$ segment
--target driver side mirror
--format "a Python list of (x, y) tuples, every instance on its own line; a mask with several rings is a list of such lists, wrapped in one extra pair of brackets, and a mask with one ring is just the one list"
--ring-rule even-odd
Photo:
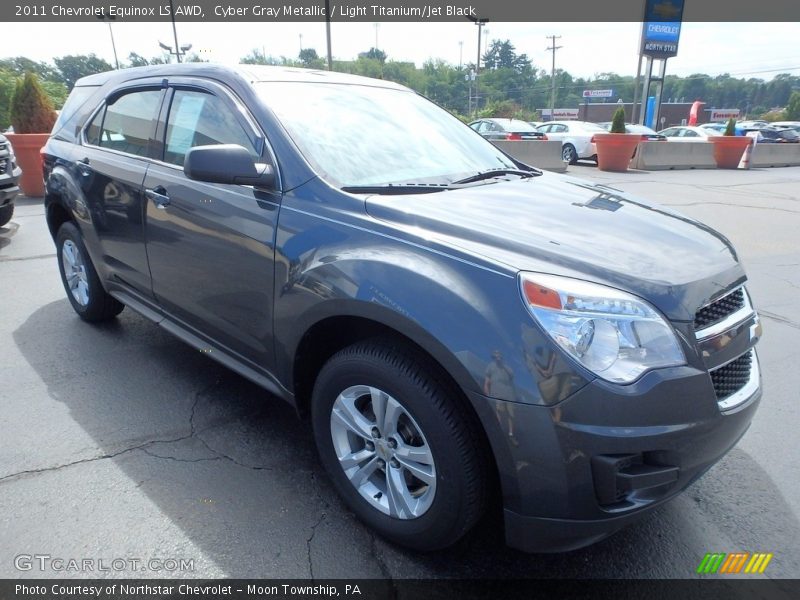
[(212, 183), (247, 185), (270, 188), (275, 185), (275, 176), (273, 166), (263, 163), (255, 163), (252, 156), (243, 146), (234, 144), (198, 146), (189, 149), (185, 156), (184, 165), (184, 172), (187, 177), (194, 180)]

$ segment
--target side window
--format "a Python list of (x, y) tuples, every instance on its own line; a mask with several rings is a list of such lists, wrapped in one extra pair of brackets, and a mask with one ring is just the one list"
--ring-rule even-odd
[(542, 125), (537, 128), (537, 130), (543, 133), (547, 133), (551, 131), (552, 127), (551, 125)]
[(691, 137), (699, 137), (699, 136), (696, 132), (691, 130), (685, 129), (684, 131), (683, 129), (682, 137), (690, 138)]
[(208, 93), (180, 89), (175, 91), (171, 105), (167, 123), (165, 155), (164, 160), (169, 163), (183, 166), (185, 155), (189, 149), (196, 146), (224, 144), (237, 144), (246, 148), (254, 157), (258, 157), (258, 153), (252, 140), (229, 107), (223, 100)]
[(100, 145), (100, 133), (102, 125), (102, 121), (105, 113), (105, 108), (99, 111), (86, 129), (86, 140), (88, 144), (98, 146)]
[(470, 124), (470, 126), (473, 130), (478, 131), (480, 131), (480, 129), (482, 122), (477, 122)]
[(562, 124), (557, 124), (559, 125), (553, 125), (551, 129), (552, 132), (556, 133), (560, 133), (567, 132), (568, 130), (567, 126)]
[[(112, 103), (106, 106), (105, 113), (99, 132), (99, 140), (92, 142), (102, 147), (141, 156), (147, 156), (149, 141), (153, 133), (154, 119), (156, 118), (161, 96), (161, 90), (144, 90), (129, 93), (121, 96)], [(92, 123), (87, 134), (87, 139), (91, 140), (102, 111)]]

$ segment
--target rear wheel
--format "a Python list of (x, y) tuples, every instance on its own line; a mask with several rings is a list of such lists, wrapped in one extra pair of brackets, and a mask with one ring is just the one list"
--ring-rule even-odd
[(562, 160), (570, 164), (575, 164), (578, 159), (576, 148), (571, 144), (565, 144), (562, 148)]
[(361, 519), (391, 541), (418, 550), (433, 550), (452, 545), (468, 531), (483, 513), (486, 500), (487, 456), (478, 434), (476, 423), (455, 398), (451, 390), (423, 366), (423, 358), (413, 351), (387, 340), (372, 340), (355, 344), (334, 355), (322, 368), (315, 384), (312, 401), (312, 415), (315, 439), (323, 465), (349, 508)]
[(0, 227), (5, 226), (11, 219), (13, 215), (14, 209), (14, 204), (10, 203), (0, 208)]
[(123, 311), (124, 305), (106, 293), (92, 264), (78, 228), (72, 222), (65, 222), (59, 229), (56, 238), (57, 255), (60, 273), (67, 297), (76, 313), (85, 321), (94, 322), (109, 320)]

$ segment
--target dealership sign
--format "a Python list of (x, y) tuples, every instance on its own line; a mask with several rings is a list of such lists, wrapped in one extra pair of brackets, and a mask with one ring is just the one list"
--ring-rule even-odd
[(613, 96), (613, 90), (610, 89), (606, 90), (583, 90), (583, 98), (587, 99), (592, 98), (607, 98)]
[(642, 31), (641, 50), (642, 54), (656, 58), (669, 58), (677, 55), (684, 4), (684, 0), (645, 0), (645, 11)]
[(731, 118), (738, 119), (740, 113), (740, 109), (711, 109), (710, 114), (710, 121), (719, 121), (731, 119)]
[(552, 111), (549, 109), (542, 109), (541, 112), (543, 120), (549, 121), (550, 120), (577, 120), (579, 117), (579, 108), (557, 108)]

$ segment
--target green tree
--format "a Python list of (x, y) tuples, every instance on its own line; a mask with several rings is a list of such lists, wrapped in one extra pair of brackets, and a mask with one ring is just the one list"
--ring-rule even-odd
[(372, 47), (369, 51), (359, 54), (359, 58), (363, 58), (376, 60), (383, 64), (387, 58), (387, 54), (383, 51), (376, 48)]
[(93, 74), (112, 70), (112, 66), (106, 61), (93, 54), (87, 55), (70, 55), (53, 59), (56, 65), (63, 81), (71, 91), (77, 80), (83, 77)]
[(312, 48), (305, 48), (300, 50), (298, 57), (303, 67), (309, 68), (320, 69), (325, 68), (325, 61), (319, 57), (317, 51)]
[(11, 102), (11, 120), (15, 133), (45, 133), (50, 132), (55, 122), (56, 116), (52, 103), (44, 91), (35, 72), (28, 72), (23, 79), (18, 79)]
[(786, 115), (786, 120), (796, 121), (800, 120), (800, 92), (796, 91), (793, 91), (789, 99), (785, 113)]
[(150, 61), (137, 53), (131, 51), (128, 56), (128, 60), (130, 64), (129, 67), (138, 67), (150, 65)]

